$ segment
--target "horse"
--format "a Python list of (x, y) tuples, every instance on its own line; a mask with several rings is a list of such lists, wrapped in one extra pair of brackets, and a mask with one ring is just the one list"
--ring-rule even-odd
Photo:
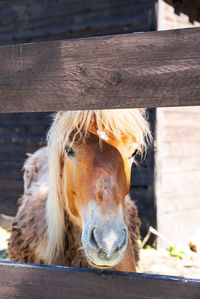
[(53, 117), (53, 121), (47, 136), (47, 147), (41, 148), (33, 154), (28, 156), (23, 168), (24, 186), (24, 194), (18, 201), (19, 208), (17, 214), (12, 223), (11, 235), (8, 244), (8, 253), (11, 261), (19, 262), (77, 267), (106, 269), (135, 272), (139, 256), (138, 240), (140, 236), (140, 222), (135, 204), (129, 197), (131, 167), (136, 154), (144, 154), (151, 140), (151, 133), (144, 109), (122, 109), (118, 110), (61, 111)]

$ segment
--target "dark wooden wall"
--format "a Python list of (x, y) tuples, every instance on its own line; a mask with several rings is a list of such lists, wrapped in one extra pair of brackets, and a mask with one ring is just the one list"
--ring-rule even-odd
[(16, 201), (23, 193), (23, 178), (22, 171), (23, 164), (26, 158), (26, 153), (32, 153), (45, 144), (46, 133), (50, 123), (50, 115), (47, 113), (18, 113), (16, 114), (1, 114), (0, 117), (0, 213), (4, 213), (8, 215), (15, 215), (17, 208)]
[[(12, 43), (69, 38), (83, 37), (140, 31), (148, 31), (156, 29), (154, 0), (129, 0), (125, 2), (122, 0), (104, 0), (100, 1), (88, 0), (81, 1), (69, 0), (48, 0), (44, 1), (32, 0), (8, 0), (6, 1), (0, 1), (0, 44), (5, 44)], [(17, 209), (16, 200), (23, 194), (22, 167), (27, 153), (31, 153), (45, 144), (46, 133), (50, 123), (50, 115), (47, 113), (27, 113), (23, 114), (0, 114), (0, 121), (0, 213), (5, 213), (9, 215), (14, 215)], [(153, 152), (150, 153), (148, 160), (141, 163), (142, 167), (138, 169), (133, 168), (132, 175), (131, 195), (137, 203), (142, 224), (141, 232), (144, 237), (150, 224), (155, 226), (156, 218), (154, 203), (153, 190), (154, 181), (153, 178), (154, 169)], [(151, 110), (150, 117), (153, 125), (154, 114)]]
[(124, 33), (139, 31), (144, 31), (155, 30), (155, 21), (154, 0), (148, 0), (97, 0), (0, 0), (0, 43), (6, 43), (32, 41), (50, 39), (70, 38)]
[[(146, 156), (146, 157), (141, 160), (140, 157), (137, 158), (139, 166), (133, 165), (132, 169), (131, 184), (130, 193), (131, 197), (136, 203), (138, 210), (139, 216), (142, 224), (141, 227), (141, 236), (144, 237), (147, 233), (150, 226), (157, 227), (156, 203), (154, 196), (154, 187), (155, 183), (154, 178), (154, 145), (153, 143)], [(151, 130), (153, 137), (155, 134), (156, 114), (156, 110), (152, 108), (147, 110), (148, 119), (151, 126)], [(147, 244), (152, 244), (157, 245), (155, 244), (156, 238), (152, 234)]]

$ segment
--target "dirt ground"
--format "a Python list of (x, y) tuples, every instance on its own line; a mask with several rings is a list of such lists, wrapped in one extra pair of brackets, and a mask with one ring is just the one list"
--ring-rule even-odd
[(188, 278), (193, 278), (200, 279), (200, 262), (198, 261), (186, 260), (182, 260), (179, 258), (170, 256), (170, 254), (168, 250), (162, 249), (157, 250), (153, 249), (142, 249), (140, 253), (140, 261), (136, 272), (154, 274), (167, 275), (176, 276), (180, 276)]

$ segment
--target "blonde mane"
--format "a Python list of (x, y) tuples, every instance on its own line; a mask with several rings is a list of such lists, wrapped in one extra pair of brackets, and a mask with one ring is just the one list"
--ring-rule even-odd
[(67, 200), (63, 198), (62, 191), (63, 180), (61, 175), (63, 166), (63, 157), (65, 145), (72, 146), (76, 137), (78, 137), (80, 141), (84, 141), (87, 135), (90, 131), (92, 125), (94, 126), (96, 131), (104, 132), (110, 134), (120, 142), (123, 143), (123, 136), (129, 137), (133, 140), (134, 139), (141, 153), (145, 152), (148, 144), (151, 140), (151, 135), (148, 123), (145, 118), (145, 109), (121, 109), (119, 110), (102, 110), (58, 112), (55, 116), (47, 137), (48, 143), (49, 182), (49, 191), (46, 209), (47, 235), (48, 240), (46, 252), (46, 258), (49, 263), (54, 263), (57, 258), (64, 253), (64, 238), (66, 229), (65, 224), (65, 209), (67, 206)]

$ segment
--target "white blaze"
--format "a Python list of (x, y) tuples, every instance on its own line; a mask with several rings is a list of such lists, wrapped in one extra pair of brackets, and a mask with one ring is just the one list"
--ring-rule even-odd
[(108, 250), (107, 255), (109, 257), (111, 250), (113, 246), (113, 245), (117, 239), (117, 237), (115, 233), (113, 231), (109, 236), (103, 239), (103, 241), (105, 244)]

